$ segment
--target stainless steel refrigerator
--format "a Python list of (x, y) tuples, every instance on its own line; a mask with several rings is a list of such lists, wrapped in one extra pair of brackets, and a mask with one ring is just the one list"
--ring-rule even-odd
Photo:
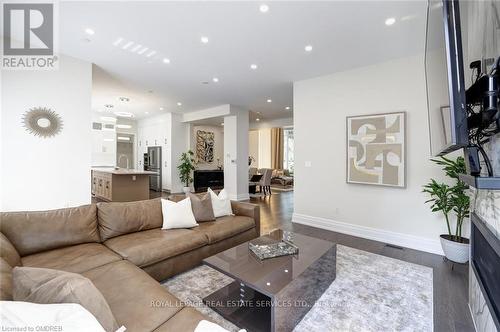
[(157, 173), (150, 175), (150, 189), (158, 192), (162, 190), (162, 162), (161, 147), (148, 147), (148, 152), (144, 156), (144, 170), (149, 171)]

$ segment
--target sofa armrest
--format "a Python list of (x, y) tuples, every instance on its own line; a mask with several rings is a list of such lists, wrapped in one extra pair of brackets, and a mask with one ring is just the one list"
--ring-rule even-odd
[(260, 236), (260, 209), (259, 205), (248, 203), (235, 201), (231, 201), (231, 206), (234, 214), (238, 216), (245, 216), (253, 218), (255, 222), (256, 231), (258, 236)]
[(11, 267), (21, 266), (22, 265), (21, 261), (21, 257), (16, 249), (6, 236), (2, 233), (0, 233), (0, 257), (4, 259)]

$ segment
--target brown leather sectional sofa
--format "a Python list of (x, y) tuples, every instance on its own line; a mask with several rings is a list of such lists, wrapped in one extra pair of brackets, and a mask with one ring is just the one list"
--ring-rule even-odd
[(257, 237), (260, 232), (260, 219), (258, 206), (248, 203), (232, 202), (234, 216), (224, 216), (212, 222), (205, 222), (192, 229), (162, 230), (161, 199), (144, 201), (123, 203), (101, 203), (79, 207), (40, 212), (5, 212), (0, 214), (0, 300), (12, 300), (12, 268), (16, 266), (27, 266), (57, 269), (81, 274), (90, 279), (106, 299), (119, 325), (125, 326), (128, 331), (193, 331), (200, 320), (207, 318), (193, 308), (185, 306), (157, 282), (200, 264), (202, 259)]

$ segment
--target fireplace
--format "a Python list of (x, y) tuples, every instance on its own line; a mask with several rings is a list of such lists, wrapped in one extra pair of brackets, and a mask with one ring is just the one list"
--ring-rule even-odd
[(471, 228), (471, 266), (489, 309), (489, 310), (497, 329), (500, 330), (500, 242), (500, 238), (496, 237), (492, 230), (488, 226), (476, 213), (471, 213), (471, 219), (472, 223)]

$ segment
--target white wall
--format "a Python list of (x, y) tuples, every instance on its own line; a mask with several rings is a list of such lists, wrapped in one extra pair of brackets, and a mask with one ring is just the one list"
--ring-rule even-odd
[(250, 130), (249, 133), (249, 156), (253, 156), (254, 160), (250, 166), (253, 167), (259, 167), (259, 131), (257, 130)]
[[(312, 224), (334, 230), (437, 253), (441, 252), (438, 236), (446, 230), (445, 223), (439, 215), (431, 213), (428, 205), (424, 204), (426, 197), (421, 193), (422, 187), (430, 178), (443, 179), (442, 171), (429, 161), (429, 142), (423, 56), (415, 56), (294, 83), (294, 101), (295, 169), (295, 202), (294, 221)], [(382, 113), (395, 111), (407, 111), (407, 189), (400, 189), (368, 185), (346, 184), (346, 116)], [(311, 167), (305, 167), (305, 162), (311, 162)]]
[[(249, 125), (251, 130), (256, 129), (268, 128), (279, 127), (289, 127), (293, 126), (293, 117), (289, 116), (291, 117), (277, 118), (279, 119), (262, 120), (258, 122), (253, 122)], [(291, 111), (286, 111), (289, 112)]]
[(227, 104), (217, 106), (183, 114), (182, 117), (182, 122), (190, 122), (212, 118), (221, 117), (231, 114), (231, 105)]
[(171, 167), (171, 189), (170, 187), (171, 192), (176, 193), (182, 192), (182, 189), (184, 185), (180, 180), (179, 176), (179, 172), (177, 168), (180, 163), (180, 158), (182, 153), (187, 151), (189, 147), (187, 138), (188, 134), (187, 133), (189, 129), (189, 125), (182, 122), (182, 114), (169, 113), (171, 126), (170, 129), (171, 134), (167, 142), (168, 142), (167, 148), (171, 153), (171, 160), (169, 164)]
[(259, 158), (258, 156), (259, 161), (258, 168), (271, 168), (271, 128), (264, 128), (259, 130)]
[(133, 148), (133, 163), (130, 163), (130, 168), (136, 168), (137, 166), (139, 156), (142, 161), (143, 156), (142, 155), (138, 156), (137, 145), (138, 137), (137, 130), (137, 121), (133, 119), (127, 118), (122, 118), (118, 117), (117, 120), (116, 125), (127, 125), (131, 127), (129, 128), (116, 128), (116, 134), (127, 134), (134, 135)]
[(231, 116), (224, 116), (224, 151), (225, 155), (224, 162), (224, 186), (228, 193), (230, 199), (235, 200), (244, 200), (249, 199), (248, 182), (248, 136), (249, 126), (248, 111), (231, 106)]
[(191, 132), (190, 144), (190, 148), (195, 154), (195, 159), (197, 159), (196, 155), (197, 133), (198, 130), (210, 132), (214, 132), (214, 161), (211, 163), (207, 163), (199, 161), (196, 167), (201, 170), (212, 170), (217, 168), (217, 159), (219, 159), (220, 165), (223, 166), (224, 162), (224, 134), (223, 127), (219, 126), (200, 125), (196, 126), (191, 126), (190, 132)]
[[(49, 71), (2, 71), (2, 121), (1, 125), (2, 181), (1, 191), (2, 201), (1, 211), (22, 210), (34, 210), (53, 209), (90, 203), (91, 196), (90, 189), (91, 143), (90, 127), (91, 117), (91, 99), (92, 71), (90, 63), (61, 55), (59, 70)], [(22, 115), (32, 107), (47, 107), (58, 113), (62, 118), (64, 126), (60, 134), (51, 138), (39, 138), (28, 133), (22, 125)]]
[[(115, 128), (109, 129), (104, 128), (105, 125), (111, 125), (115, 126), (117, 120), (114, 116), (107, 114), (94, 112), (92, 115), (92, 122), (102, 123), (103, 129), (101, 130), (95, 130), (90, 127), (92, 144), (91, 145), (91, 163), (92, 167), (114, 167), (116, 164), (116, 152), (117, 148), (116, 137), (116, 132)], [(110, 119), (115, 119), (114, 122)], [(111, 118), (108, 120), (105, 118)]]

